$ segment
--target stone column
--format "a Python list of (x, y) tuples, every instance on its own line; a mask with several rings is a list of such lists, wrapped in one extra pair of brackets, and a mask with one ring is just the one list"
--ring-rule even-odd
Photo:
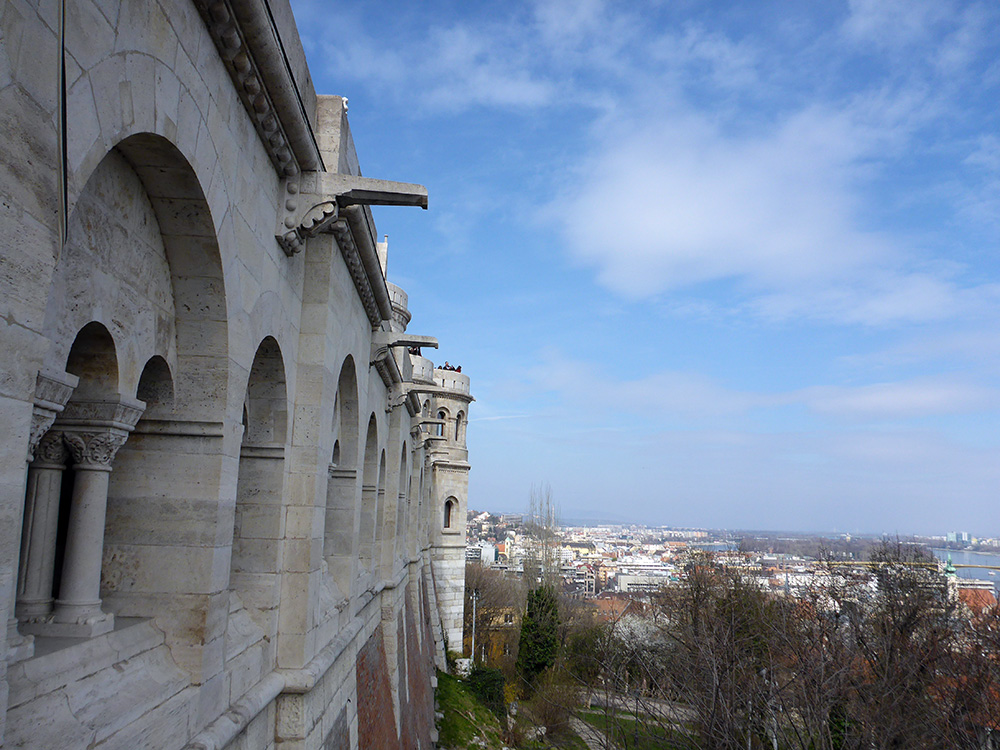
[[(58, 414), (64, 410), (65, 405), (79, 382), (77, 377), (68, 373), (43, 370), (37, 375), (27, 460), (29, 467), (35, 459), (35, 455)], [(32, 656), (34, 652), (33, 636), (24, 636), (18, 630), (15, 612), (19, 586), (14, 585), (11, 592), (10, 615), (7, 625), (8, 634), (8, 661), (12, 663)], [(22, 518), (29, 517), (32, 511), (31, 503), (35, 493), (29, 471), (26, 507), (22, 508)], [(24, 564), (24, 523), (22, 519), (22, 544), (21, 560), (11, 562)], [(58, 495), (59, 491), (57, 486), (56, 491), (56, 513), (58, 510)], [(52, 541), (54, 553), (54, 532)], [(57, 441), (61, 447), (61, 437)]]
[(113, 630), (114, 616), (101, 610), (100, 589), (108, 484), (114, 458), (139, 419), (145, 407), (142, 402), (120, 396), (98, 401), (71, 401), (57, 425), (63, 432), (65, 442), (73, 458), (74, 483), (59, 593), (55, 602), (51, 621), (32, 631), (49, 635), (91, 637)]
[(68, 455), (61, 430), (50, 430), (42, 439), (29, 470), (22, 538), (16, 609), (18, 619), (24, 623), (47, 621), (54, 603), (52, 592), (62, 477)]

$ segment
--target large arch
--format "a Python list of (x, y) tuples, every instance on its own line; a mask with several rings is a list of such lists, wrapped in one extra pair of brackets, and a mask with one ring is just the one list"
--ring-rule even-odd
[(289, 415), (285, 365), (280, 346), (273, 337), (267, 336), (258, 347), (248, 377), (244, 409), (245, 421), (238, 476), (229, 579), (230, 615), (226, 633), (226, 662), (233, 663), (251, 651), (259, 651), (264, 669), (274, 667), (275, 651), (267, 646), (277, 638), (281, 589), (282, 541), (285, 535), (285, 511), (283, 500), (285, 477), (285, 460)]
[(350, 592), (350, 578), (354, 548), (354, 513), (356, 505), (359, 417), (357, 377), (355, 359), (348, 354), (341, 368), (335, 400), (333, 424), (333, 448), (328, 475), (326, 504), (324, 520), (324, 556), (329, 570), (342, 594)]
[(358, 558), (359, 569), (370, 572), (374, 563), (374, 546), (379, 474), (380, 469), (377, 421), (374, 412), (369, 419), (364, 454), (364, 464), (363, 468)]
[[(116, 458), (109, 485), (101, 591), (107, 609), (118, 615), (156, 618), (180, 662), (196, 676), (219, 669), (202, 661), (205, 645), (221, 634), (225, 619), (211, 613), (225, 584), (215, 560), (227, 549), (233, 487), (223, 443), (230, 374), (227, 305), (220, 248), (206, 194), (191, 163), (172, 142), (154, 133), (139, 131), (114, 144), (91, 168), (85, 184), (76, 191), (66, 243), (52, 276), (43, 329), (51, 345), (47, 365), (55, 368), (67, 353), (73, 327), (88, 319), (102, 322), (119, 345), (118, 392), (147, 402), (148, 408)], [(166, 569), (186, 584), (182, 591), (166, 582), (161, 573)]]

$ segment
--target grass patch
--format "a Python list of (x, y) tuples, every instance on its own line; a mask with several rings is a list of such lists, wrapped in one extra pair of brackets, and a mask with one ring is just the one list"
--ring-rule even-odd
[(444, 716), (438, 723), (439, 738), (437, 746), (451, 750), (464, 750), (468, 749), (481, 750), (498, 750), (503, 747), (501, 726), (496, 716), (488, 708), (478, 701), (466, 685), (455, 677), (439, 671), (437, 675), (438, 683), (436, 694), (438, 709)]

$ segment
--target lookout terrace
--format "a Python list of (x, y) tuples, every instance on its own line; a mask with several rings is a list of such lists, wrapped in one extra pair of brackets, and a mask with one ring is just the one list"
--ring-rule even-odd
[(421, 356), (437, 340), (408, 332), (407, 295), (385, 279), (388, 245), (379, 242), (369, 205), (427, 208), (427, 192), (419, 185), (362, 177), (342, 97), (316, 95), (287, 0), (9, 0), (0, 9), (0, 483), (0, 614), (7, 623), (0, 653), (0, 717), (5, 748), (265, 748), (430, 747), (434, 738), (433, 683), (447, 643), (461, 644), (467, 475), (466, 428), (470, 394), (469, 376)]

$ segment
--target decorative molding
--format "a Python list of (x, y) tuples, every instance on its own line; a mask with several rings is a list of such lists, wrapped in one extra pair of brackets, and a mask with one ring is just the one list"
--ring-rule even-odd
[(100, 432), (67, 431), (63, 433), (63, 438), (73, 457), (74, 468), (81, 469), (110, 471), (112, 463), (118, 451), (124, 444), (129, 436), (127, 432), (113, 428), (109, 428)]
[(263, 40), (255, 39), (254, 49), (248, 44), (246, 31), (237, 16), (230, 0), (194, 0), (232, 80), (236, 91), (262, 143), (279, 175), (292, 177), (302, 171), (281, 116), (281, 110), (275, 104), (256, 54), (280, 54), (277, 46), (273, 50), (261, 49)]
[(40, 440), (34, 455), (33, 468), (42, 468), (63, 469), (69, 454), (63, 438), (63, 432), (56, 430), (48, 430)]
[(68, 373), (43, 370), (37, 374), (27, 457), (28, 462), (32, 461), (40, 441), (53, 424), (59, 413), (63, 412), (66, 404), (79, 382), (78, 377)]
[(365, 310), (372, 327), (376, 328), (381, 324), (382, 318), (372, 287), (367, 275), (352, 233), (345, 219), (339, 218), (332, 226), (332, 231)]
[(199, 437), (222, 438), (225, 434), (223, 422), (173, 419), (153, 419), (147, 418), (136, 424), (135, 433), (140, 434), (168, 436)]
[(106, 427), (131, 432), (144, 412), (146, 406), (144, 402), (120, 396), (110, 398), (85, 400), (73, 400), (68, 403), (63, 413), (57, 421), (63, 427), (89, 428), (91, 432), (97, 427)]
[(42, 370), (37, 374), (34, 401), (35, 406), (55, 412), (61, 412), (78, 384), (79, 378), (68, 373), (49, 370)]
[(306, 239), (317, 236), (327, 230), (333, 222), (339, 218), (339, 205), (334, 201), (322, 201), (309, 208), (301, 219), (296, 219), (294, 213), (298, 207), (297, 195), (299, 188), (295, 180), (285, 180), (286, 198), (283, 209), (279, 213), (280, 224), (276, 233), (276, 238), (286, 255), (290, 257), (302, 250)]
[(258, 445), (246, 444), (241, 447), (240, 458), (250, 458), (276, 460), (283, 460), (285, 457), (285, 445)]

